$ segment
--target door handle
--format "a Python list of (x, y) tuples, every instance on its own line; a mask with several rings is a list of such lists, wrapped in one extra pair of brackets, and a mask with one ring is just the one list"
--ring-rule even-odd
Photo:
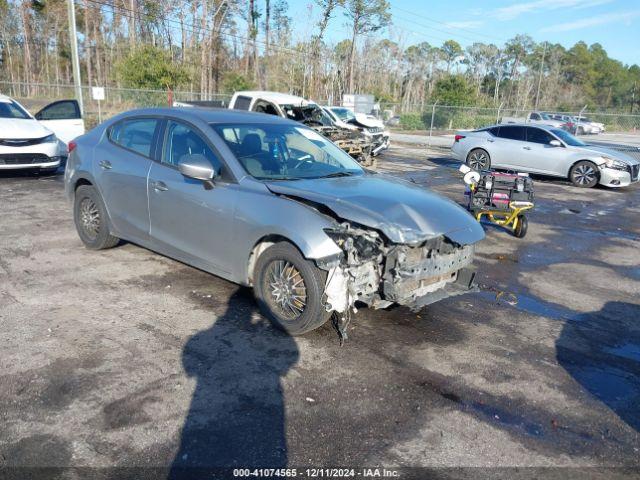
[(493, 139), (487, 139), (488, 142), (492, 143), (496, 140)]
[(110, 162), (105, 160), (103, 160), (99, 162), (99, 166), (103, 169), (107, 170), (112, 168), (112, 166)]
[(166, 191), (169, 189), (168, 188), (164, 182), (160, 181), (155, 181), (157, 182), (152, 182), (151, 185), (156, 191)]
[(526, 150), (531, 150), (531, 147), (526, 146), (524, 147), (522, 148)]

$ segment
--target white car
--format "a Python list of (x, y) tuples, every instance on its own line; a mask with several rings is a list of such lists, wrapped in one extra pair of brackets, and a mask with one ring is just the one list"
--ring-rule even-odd
[(355, 126), (365, 134), (370, 137), (374, 145), (372, 152), (373, 155), (377, 155), (382, 151), (388, 149), (390, 145), (390, 132), (386, 130), (383, 122), (372, 116), (359, 113), (355, 113), (350, 109), (346, 107), (330, 106), (322, 107), (335, 122), (340, 122), (346, 125)]
[(68, 151), (67, 144), (74, 138), (83, 134), (85, 130), (77, 100), (63, 100), (47, 105), (34, 116), (15, 100), (0, 94), (0, 170), (28, 169), (49, 172), (55, 171), (66, 159)]
[(584, 123), (590, 126), (591, 128), (591, 133), (596, 134), (602, 133), (605, 132), (605, 127), (604, 123), (596, 122), (587, 117), (581, 116), (583, 117), (576, 117), (579, 122)]
[(509, 124), (489, 127), (473, 131), (457, 131), (452, 148), (453, 155), (475, 170), (483, 170), (495, 168), (568, 178), (575, 186), (588, 188), (599, 184), (610, 187), (623, 187), (639, 181), (640, 173), (640, 162), (627, 154), (599, 145), (588, 145), (562, 129), (548, 126), (524, 124)]

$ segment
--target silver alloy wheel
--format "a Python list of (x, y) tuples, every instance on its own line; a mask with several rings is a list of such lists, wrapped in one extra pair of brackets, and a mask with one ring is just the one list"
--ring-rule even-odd
[(480, 170), (487, 169), (489, 165), (489, 157), (484, 151), (480, 150), (475, 150), (468, 156), (468, 166), (476, 170)]
[(267, 299), (270, 307), (282, 316), (288, 319), (294, 319), (300, 316), (305, 309), (307, 300), (306, 289), (303, 277), (296, 267), (290, 262), (283, 260), (275, 260), (267, 266), (266, 278), (266, 282), (269, 288)]
[(81, 201), (79, 210), (80, 216), (80, 222), (85, 234), (92, 240), (96, 238), (98, 234), (100, 226), (100, 213), (96, 204), (91, 198), (86, 197)]
[(575, 168), (573, 174), (573, 178), (575, 182), (581, 185), (587, 185), (592, 183), (597, 179), (597, 175), (595, 169), (591, 166), (587, 164), (582, 164)]

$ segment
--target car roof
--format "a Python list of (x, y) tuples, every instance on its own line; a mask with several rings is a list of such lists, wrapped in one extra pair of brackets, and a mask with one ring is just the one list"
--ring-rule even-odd
[(1, 94), (0, 95), (0, 102), (7, 103), (14, 101), (9, 97), (5, 95)]
[(155, 116), (168, 116), (190, 120), (196, 119), (208, 123), (218, 124), (231, 123), (238, 123), (261, 124), (267, 123), (274, 124), (284, 124), (300, 126), (300, 123), (287, 119), (278, 116), (261, 113), (230, 109), (218, 108), (194, 107), (165, 107), (161, 108), (147, 108), (130, 110), (121, 114), (114, 118), (120, 119), (132, 116), (150, 115)]
[(275, 103), (279, 105), (298, 105), (302, 106), (313, 105), (317, 103), (298, 96), (278, 92), (266, 91), (240, 91), (236, 92), (236, 96), (240, 96), (255, 97)]

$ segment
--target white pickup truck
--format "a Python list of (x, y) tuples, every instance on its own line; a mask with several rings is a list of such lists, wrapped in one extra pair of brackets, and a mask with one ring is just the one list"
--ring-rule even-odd
[(330, 140), (366, 167), (374, 167), (376, 163), (372, 155), (373, 146), (371, 137), (364, 135), (361, 131), (350, 126), (345, 128), (338, 125), (317, 103), (297, 96), (275, 92), (263, 91), (240, 91), (235, 93), (229, 103), (228, 109), (244, 110), (274, 115), (300, 122), (315, 130)]
[(503, 117), (497, 122), (503, 124), (514, 123), (519, 124), (526, 123), (546, 125), (567, 130), (567, 125), (564, 121), (555, 119), (549, 114), (545, 112), (538, 112), (534, 111), (529, 113), (526, 117)]

